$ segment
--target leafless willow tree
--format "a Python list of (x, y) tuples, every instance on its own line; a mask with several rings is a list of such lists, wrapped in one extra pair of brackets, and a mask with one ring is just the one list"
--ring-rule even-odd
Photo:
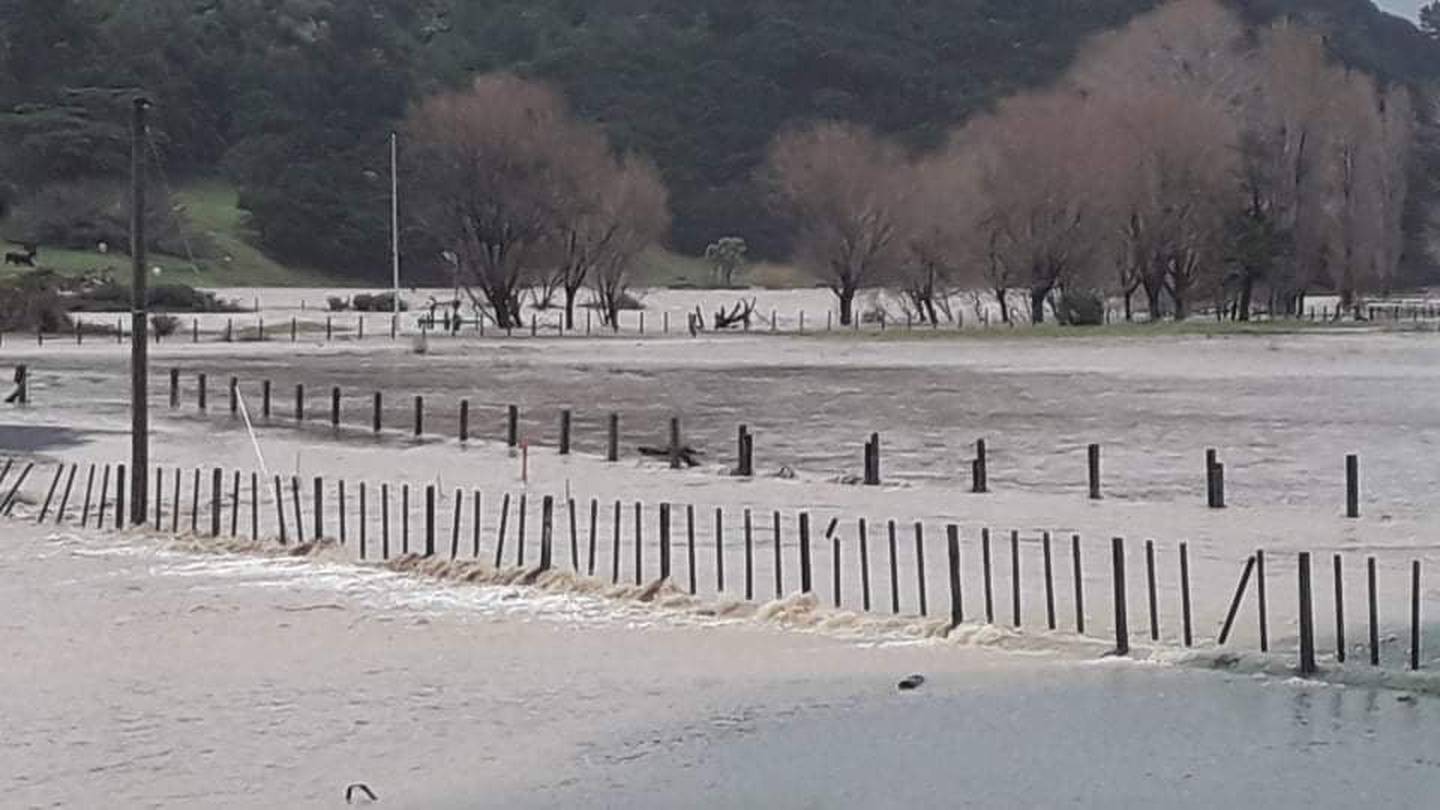
[(778, 205), (797, 228), (797, 262), (827, 284), (839, 301), (840, 325), (850, 325), (854, 317), (854, 300), (859, 290), (872, 284), (898, 267), (900, 251), (900, 225), (907, 161), (900, 149), (862, 128), (846, 124), (821, 124), (780, 135), (770, 148), (769, 172)]
[[(604, 201), (599, 220), (604, 238), (593, 243), (595, 248), (588, 256), (590, 268), (586, 276), (604, 323), (618, 331), (618, 313), (626, 297), (631, 268), (636, 257), (662, 236), (669, 226), (668, 194), (656, 168), (648, 161), (631, 156), (622, 160), (606, 178)], [(567, 318), (574, 295), (567, 290)]]
[(532, 283), (545, 283), (564, 292), (567, 324), (572, 327), (576, 295), (602, 265), (610, 275), (622, 272), (635, 255), (663, 232), (668, 222), (664, 190), (655, 172), (634, 159), (616, 159), (598, 128), (575, 119), (563, 99), (546, 85), (504, 73), (479, 77), (469, 89), (429, 97), (411, 112), (406, 126), (411, 199), (427, 231), (457, 256), (460, 279), (474, 301), (477, 287), (501, 327), (520, 326), (521, 292)]

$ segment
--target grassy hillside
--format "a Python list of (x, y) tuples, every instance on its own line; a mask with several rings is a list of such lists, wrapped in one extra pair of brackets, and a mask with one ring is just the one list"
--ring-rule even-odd
[[(238, 207), (236, 189), (221, 181), (202, 181), (179, 188), (175, 195), (177, 204), (183, 207), (198, 254), (194, 257), (152, 252), (147, 263), (161, 271), (151, 277), (157, 282), (173, 282), (199, 287), (249, 286), (335, 286), (353, 282), (315, 270), (286, 266), (274, 261), (253, 245), (253, 237), (245, 226), (244, 213)], [(37, 267), (68, 275), (78, 275), (92, 271), (110, 272), (123, 281), (130, 272), (130, 258), (125, 252), (112, 250), (104, 254), (94, 250), (77, 250), (40, 245)], [(12, 276), (29, 269), (6, 264), (0, 267), (0, 278)]]

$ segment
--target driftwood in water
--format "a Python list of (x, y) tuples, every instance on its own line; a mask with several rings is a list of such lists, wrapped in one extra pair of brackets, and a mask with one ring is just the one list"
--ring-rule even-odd
[(756, 299), (738, 301), (729, 311), (722, 307), (714, 313), (714, 329), (721, 330), (742, 326), (748, 329), (751, 322), (756, 304)]
[[(680, 448), (678, 455), (682, 463), (687, 467), (693, 468), (700, 465), (698, 458), (703, 452), (687, 445)], [(669, 459), (671, 455), (670, 447), (640, 446), (636, 450), (643, 456)]]

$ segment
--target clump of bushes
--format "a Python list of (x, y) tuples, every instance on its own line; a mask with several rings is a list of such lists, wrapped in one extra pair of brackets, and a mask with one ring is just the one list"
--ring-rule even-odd
[(351, 303), (350, 299), (336, 296), (331, 296), (327, 298), (327, 303), (329, 311), (336, 312), (348, 311), (351, 307)]
[(1076, 326), (1094, 326), (1103, 325), (1105, 321), (1105, 297), (1101, 292), (1089, 289), (1066, 289), (1062, 293), (1055, 307), (1057, 320), (1063, 325)]
[[(646, 307), (642, 300), (628, 290), (620, 292), (617, 298), (617, 309), (621, 311), (636, 311), (645, 309)], [(582, 308), (595, 309), (603, 309), (603, 303), (597, 299), (592, 299), (581, 304)]]
[(150, 322), (151, 329), (156, 337), (168, 337), (174, 334), (177, 330), (180, 323), (180, 319), (174, 315), (162, 314), (151, 315)]
[(54, 332), (69, 331), (73, 325), (54, 279), (54, 275), (48, 271), (34, 271), (0, 283), (0, 331), (37, 331)]
[[(351, 300), (350, 305), (355, 311), (364, 312), (395, 312), (395, 293), (391, 292), (371, 294), (362, 293), (355, 295)], [(410, 308), (402, 299), (399, 308), (401, 312), (406, 311)]]
[[(121, 312), (130, 310), (131, 287), (119, 283), (107, 275), (96, 282), (83, 282), (61, 285), (69, 310), (83, 312)], [(199, 290), (184, 284), (168, 283), (147, 288), (147, 306), (153, 311), (204, 312), (237, 312), (242, 310), (236, 303), (218, 298), (215, 294)]]

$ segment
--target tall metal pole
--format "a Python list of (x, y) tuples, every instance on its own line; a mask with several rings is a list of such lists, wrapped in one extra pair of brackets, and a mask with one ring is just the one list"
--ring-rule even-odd
[(390, 139), (391, 177), (391, 216), (392, 238), (392, 266), (394, 299), (393, 303), (394, 315), (398, 317), (400, 310), (400, 286), (399, 219), (398, 182), (398, 138), (396, 133), (392, 132)]
[(132, 306), (131, 399), (132, 425), (131, 492), (130, 517), (133, 525), (143, 524), (147, 515), (148, 485), (148, 335), (145, 221), (146, 193), (144, 148), (147, 138), (147, 113), (150, 103), (144, 97), (137, 97), (133, 103), (131, 158), (132, 203), (131, 208)]

